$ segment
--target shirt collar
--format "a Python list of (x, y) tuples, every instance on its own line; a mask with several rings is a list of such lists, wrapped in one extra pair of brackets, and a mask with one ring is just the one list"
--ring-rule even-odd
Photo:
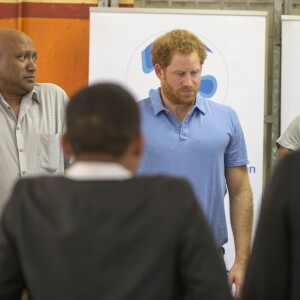
[(151, 103), (154, 113), (155, 116), (159, 114), (162, 110), (163, 111), (167, 109), (163, 106), (163, 103), (160, 94), (160, 88), (159, 88), (153, 92), (152, 93), (150, 96), (150, 99)]
[(31, 99), (34, 100), (39, 103), (41, 102), (39, 98), (38, 99), (38, 95), (36, 91), (35, 90), (34, 88), (30, 93), (31, 93)]
[[(27, 101), (32, 99), (33, 100), (38, 101), (36, 102), (40, 103), (40, 99), (39, 99), (36, 91), (35, 90), (34, 88), (33, 90), (23, 96), (22, 101), (23, 99), (27, 100)], [(0, 92), (0, 99), (1, 101), (5, 101), (6, 102), (4, 98)]]
[(206, 107), (206, 102), (207, 100), (205, 98), (201, 97), (202, 96), (198, 93), (197, 92), (195, 106), (201, 113), (206, 114), (208, 113), (207, 106)]
[(68, 178), (76, 180), (122, 180), (127, 179), (132, 177), (134, 175), (130, 171), (121, 165), (116, 163), (107, 162), (103, 162), (89, 161), (90, 162), (82, 161), (76, 161), (66, 170), (65, 175)]
[[(159, 114), (162, 111), (167, 109), (163, 106), (163, 103), (160, 94), (160, 88), (159, 88), (151, 94), (150, 97), (151, 104), (153, 109), (154, 113), (155, 116)], [(193, 109), (197, 109), (204, 114), (208, 113), (207, 112), (207, 109), (205, 103), (204, 98), (201, 97), (199, 93), (197, 93), (196, 97), (196, 101)]]

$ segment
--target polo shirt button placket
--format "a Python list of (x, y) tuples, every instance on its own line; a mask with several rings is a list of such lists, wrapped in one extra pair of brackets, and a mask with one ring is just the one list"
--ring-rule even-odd
[(184, 122), (181, 127), (180, 133), (180, 137), (182, 140), (186, 140), (187, 138), (187, 130), (188, 130)]

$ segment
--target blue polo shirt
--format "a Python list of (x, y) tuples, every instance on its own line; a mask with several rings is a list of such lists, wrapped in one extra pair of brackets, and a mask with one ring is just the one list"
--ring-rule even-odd
[(224, 197), (226, 193), (225, 167), (230, 167), (246, 165), (248, 162), (246, 146), (242, 130), (237, 115), (231, 107), (205, 99), (198, 95), (192, 110), (181, 123), (168, 109), (164, 107), (158, 89), (148, 98), (138, 102), (142, 120), (142, 128), (145, 138), (145, 148), (137, 174), (166, 174), (184, 177), (191, 183), (197, 198), (209, 222), (215, 236), (217, 245), (221, 246), (228, 241), (224, 204)]

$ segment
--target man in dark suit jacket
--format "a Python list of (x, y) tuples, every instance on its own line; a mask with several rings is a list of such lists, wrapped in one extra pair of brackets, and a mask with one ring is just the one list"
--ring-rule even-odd
[(126, 299), (130, 300), (205, 299), (231, 299), (224, 265), (218, 254), (210, 231), (189, 184), (183, 179), (160, 176), (133, 177), (138, 164), (142, 149), (143, 140), (139, 130), (139, 115), (137, 106), (131, 95), (122, 88), (113, 84), (99, 84), (84, 89), (74, 96), (67, 108), (67, 131), (62, 140), (65, 153), (74, 157), (74, 164), (67, 170), (66, 177), (50, 177), (28, 178), (18, 182), (1, 218), (0, 235), (0, 300), (19, 299), (22, 290), (26, 288), (32, 299), (39, 300), (94, 300), (115, 300)]
[(243, 300), (285, 300), (300, 299), (300, 191), (300, 151), (287, 155), (280, 161), (266, 190), (262, 202), (262, 209), (251, 256), (249, 263), (245, 281)]

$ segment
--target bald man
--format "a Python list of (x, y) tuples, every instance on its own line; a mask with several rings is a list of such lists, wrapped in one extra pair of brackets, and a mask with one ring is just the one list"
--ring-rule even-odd
[(62, 150), (60, 146), (60, 136), (63, 132), (65, 108), (68, 98), (65, 92), (59, 87), (53, 84), (46, 83), (40, 84), (35, 84), (37, 53), (31, 38), (24, 33), (14, 29), (0, 29), (0, 144), (0, 157), (1, 161), (0, 184), (0, 214), (16, 180), (21, 177), (39, 175), (56, 175), (63, 174), (65, 162)]

